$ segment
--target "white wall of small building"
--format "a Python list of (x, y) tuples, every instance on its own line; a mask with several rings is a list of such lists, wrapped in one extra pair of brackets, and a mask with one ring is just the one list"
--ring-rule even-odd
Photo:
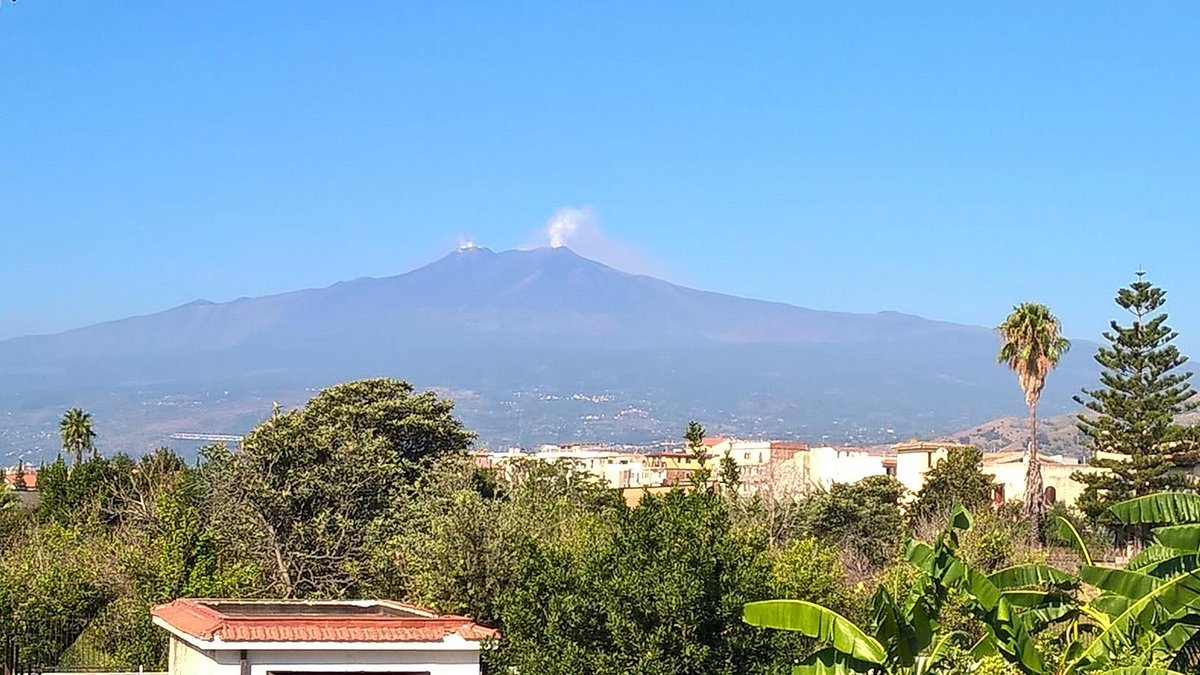
[(392, 645), (369, 643), (283, 643), (271, 645), (230, 645), (235, 648), (200, 649), (172, 635), (170, 649), (169, 675), (242, 675), (241, 647), (245, 647), (249, 675), (267, 675), (280, 672), (408, 673), (413, 672), (434, 675), (480, 675), (478, 643), (459, 639), (460, 644), (448, 643), (404, 643)]

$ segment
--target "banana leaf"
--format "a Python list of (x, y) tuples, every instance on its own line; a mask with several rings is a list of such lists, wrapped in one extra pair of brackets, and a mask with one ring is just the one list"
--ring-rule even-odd
[(960, 631), (953, 631), (944, 635), (933, 647), (928, 654), (918, 658), (914, 666), (913, 675), (926, 675), (935, 671), (940, 664), (942, 659), (950, 652), (956, 642), (964, 641), (970, 637), (964, 632)]
[(1200, 551), (1200, 524), (1183, 524), (1166, 526), (1155, 528), (1152, 532), (1155, 542), (1163, 546), (1188, 552), (1195, 552)]
[(831, 644), (839, 652), (849, 657), (870, 663), (883, 663), (887, 655), (883, 645), (849, 620), (833, 611), (816, 604), (799, 600), (771, 600), (749, 603), (743, 607), (743, 619), (749, 625), (801, 632), (805, 635)]
[(1087, 583), (1103, 590), (1128, 598), (1135, 600), (1139, 599), (1150, 593), (1161, 584), (1161, 580), (1145, 574), (1118, 569), (1089, 566), (1082, 566), (1079, 571), (1080, 578)]
[(1126, 612), (1132, 603), (1130, 598), (1110, 593), (1106, 593), (1096, 597), (1086, 604), (1087, 606), (1107, 616), (1114, 618), (1118, 617)]
[(1087, 565), (1093, 565), (1093, 560), (1082, 538), (1076, 528), (1066, 519), (1061, 516), (1056, 516), (1055, 521), (1056, 529), (1058, 534), (1072, 544), (1073, 547), (1083, 563)]
[(864, 673), (880, 672), (878, 665), (855, 659), (832, 648), (828, 648), (817, 652), (805, 659), (801, 664), (794, 666), (791, 671), (792, 675), (860, 675)]
[(1071, 576), (1046, 564), (1022, 564), (1001, 569), (988, 575), (988, 579), (1000, 590), (1007, 590), (1023, 588), (1050, 586), (1068, 586), (1073, 581)]
[(1153, 619), (1163, 614), (1171, 614), (1182, 608), (1200, 603), (1200, 574), (1193, 572), (1166, 581), (1149, 593), (1130, 604), (1127, 610), (1113, 620), (1109, 626), (1096, 637), (1069, 668), (1067, 672), (1073, 672), (1086, 661), (1095, 662), (1105, 662), (1129, 647), (1134, 647), (1138, 633), (1156, 630)]
[(1130, 571), (1144, 572), (1144, 568), (1152, 565), (1186, 553), (1188, 552), (1174, 549), (1156, 543), (1152, 543), (1131, 559), (1126, 565), (1126, 569)]
[(1197, 569), (1200, 565), (1200, 554), (1193, 553), (1173, 557), (1153, 564), (1143, 568), (1140, 572), (1161, 579), (1168, 578)]
[(1108, 513), (1124, 524), (1173, 524), (1200, 523), (1200, 495), (1187, 493), (1156, 493), (1120, 502), (1109, 507)]
[(1155, 639), (1145, 651), (1143, 656), (1148, 660), (1163, 654), (1173, 656), (1171, 667), (1176, 668), (1184, 666), (1191, 670), (1195, 664), (1189, 663), (1190, 657), (1198, 656), (1195, 637), (1200, 630), (1200, 626), (1180, 623), (1174, 625)]
[[(1174, 651), (1174, 657), (1169, 665), (1173, 668), (1191, 673), (1195, 673), (1200, 670), (1200, 631), (1195, 630), (1199, 627), (1188, 624), (1176, 624), (1166, 635), (1173, 635), (1175, 640), (1171, 647)], [(1180, 643), (1179, 639), (1186, 634), (1187, 638)]]

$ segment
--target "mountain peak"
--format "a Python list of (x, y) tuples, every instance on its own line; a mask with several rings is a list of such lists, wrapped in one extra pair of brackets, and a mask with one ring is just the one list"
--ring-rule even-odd
[(455, 253), (470, 253), (475, 252), (492, 253), (492, 251), (486, 247), (481, 245), (474, 241), (469, 240), (459, 245), (455, 250)]

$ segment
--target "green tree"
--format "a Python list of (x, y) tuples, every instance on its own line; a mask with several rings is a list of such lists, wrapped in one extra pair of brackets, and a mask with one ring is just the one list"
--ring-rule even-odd
[(61, 456), (49, 465), (43, 465), (38, 476), (39, 495), (38, 512), (44, 517), (64, 526), (71, 526), (84, 524), (97, 525), (104, 522), (109, 512), (113, 490), (119, 479), (119, 472), (113, 461), (99, 456), (94, 456), (68, 469)]
[(142, 458), (116, 490), (112, 508), (119, 526), (109, 539), (113, 553), (113, 572), (120, 576), (122, 592), (100, 611), (88, 632), (91, 645), (110, 657), (114, 665), (130, 671), (140, 668), (159, 669), (167, 667), (167, 641), (164, 632), (152, 624), (149, 612), (152, 606), (181, 597), (233, 597), (254, 596), (264, 587), (261, 571), (253, 561), (239, 555), (237, 548), (222, 546), (208, 514), (202, 469), (189, 469), (176, 454), (162, 448)]
[(936, 465), (926, 473), (924, 484), (909, 509), (909, 520), (914, 524), (926, 521), (943, 521), (958, 504), (970, 509), (976, 509), (991, 502), (993, 477), (982, 472), (982, 452), (975, 447), (949, 448), (946, 457), (938, 461)]
[(723, 489), (730, 497), (737, 497), (741, 481), (741, 474), (738, 466), (731, 453), (731, 449), (727, 449), (721, 459), (719, 465), (719, 470), (718, 479)]
[(693, 470), (691, 480), (694, 485), (706, 485), (711, 477), (711, 470), (706, 467), (708, 449), (704, 444), (706, 430), (701, 424), (693, 420), (688, 422), (683, 438), (686, 443), (688, 452), (698, 468)]
[(579, 472), (565, 462), (549, 463), (532, 460), (515, 460), (506, 467), (506, 476), (484, 480), (468, 458), (445, 457), (421, 477), (414, 497), (401, 503), (394, 518), (404, 526), (389, 539), (379, 542), (372, 553), (369, 594), (385, 597), (407, 597), (418, 604), (449, 613), (464, 614), (493, 627), (505, 629), (497, 604), (499, 593), (515, 584), (524, 573), (518, 566), (522, 541), (536, 541), (544, 545), (560, 545), (572, 538), (584, 521), (622, 505), (617, 493), (588, 474)]
[(586, 672), (608, 675), (639, 673), (651, 675), (754, 672), (772, 661), (770, 637), (740, 622), (741, 605), (769, 593), (769, 563), (763, 538), (744, 536), (733, 529), (725, 500), (713, 489), (699, 488), (685, 492), (680, 488), (663, 495), (647, 495), (637, 507), (620, 506), (581, 522), (570, 538), (552, 545), (526, 538), (515, 550), (523, 577), (505, 588), (499, 600), (505, 635), (498, 651), (488, 656), (491, 667), (549, 675)]
[(80, 408), (74, 407), (65, 411), (59, 426), (63, 451), (74, 456), (74, 465), (82, 464), (84, 451), (94, 452), (94, 439), (96, 435), (93, 428), (91, 415)]
[(1104, 336), (1108, 344), (1100, 348), (1094, 358), (1103, 368), (1098, 389), (1086, 389), (1075, 399), (1092, 413), (1078, 415), (1078, 427), (1091, 454), (1090, 464), (1108, 471), (1076, 473), (1072, 478), (1086, 485), (1078, 504), (1089, 516), (1098, 517), (1114, 502), (1161, 491), (1195, 489), (1186, 472), (1200, 462), (1195, 433), (1178, 426), (1177, 417), (1198, 407), (1189, 381), (1193, 373), (1179, 370), (1188, 360), (1172, 342), (1179, 335), (1166, 324), (1168, 316), (1163, 310), (1167, 292), (1147, 282), (1139, 271), (1137, 280), (1118, 292), (1115, 303), (1132, 315), (1132, 323), (1126, 327), (1113, 320)]
[(827, 490), (811, 496), (802, 504), (804, 528), (810, 535), (860, 554), (873, 564), (880, 566), (896, 554), (905, 529), (900, 503), (906, 492), (904, 486), (892, 476), (871, 476), (854, 483), (835, 483)]
[(257, 559), (274, 581), (272, 592), (290, 597), (353, 596), (363, 578), (373, 536), (385, 536), (390, 523), (387, 518), (407, 493), (416, 477), (437, 457), (466, 452), (473, 438), (452, 415), (452, 404), (429, 392), (417, 394), (408, 383), (395, 380), (366, 380), (338, 385), (320, 392), (305, 407), (272, 416), (247, 435), (238, 454), (215, 448), (209, 453), (207, 470), (214, 507), (227, 538), (255, 544)]
[(1030, 534), (1035, 539), (1039, 538), (1045, 511), (1044, 491), (1037, 444), (1037, 405), (1049, 373), (1069, 349), (1071, 343), (1061, 335), (1061, 323), (1044, 304), (1023, 303), (1013, 308), (1012, 313), (996, 328), (1003, 342), (997, 360), (1015, 372), (1029, 408), (1030, 425), (1025, 486), (1024, 513), (1030, 522)]
[(823, 605), (846, 615), (858, 614), (857, 599), (848, 583), (847, 573), (842, 561), (840, 549), (812, 537), (798, 538), (785, 548), (771, 552), (771, 588), (773, 597), (805, 600)]
[(107, 567), (104, 559), (105, 547), (83, 533), (51, 523), (43, 527), (30, 529), (21, 546), (6, 551), (0, 558), (0, 627), (25, 632), (20, 641), (21, 657), (29, 662), (51, 667), (56, 666), (65, 649), (114, 596), (114, 588), (104, 578)]

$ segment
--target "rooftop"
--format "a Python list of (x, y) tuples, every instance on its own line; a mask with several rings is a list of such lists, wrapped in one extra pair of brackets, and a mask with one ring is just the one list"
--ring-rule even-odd
[(155, 622), (174, 633), (208, 643), (257, 642), (440, 642), (453, 635), (472, 642), (496, 636), (496, 632), (476, 624), (466, 617), (439, 614), (417, 607), (384, 600), (344, 601), (255, 600), (226, 599), (181, 599), (155, 607), (151, 612)]

